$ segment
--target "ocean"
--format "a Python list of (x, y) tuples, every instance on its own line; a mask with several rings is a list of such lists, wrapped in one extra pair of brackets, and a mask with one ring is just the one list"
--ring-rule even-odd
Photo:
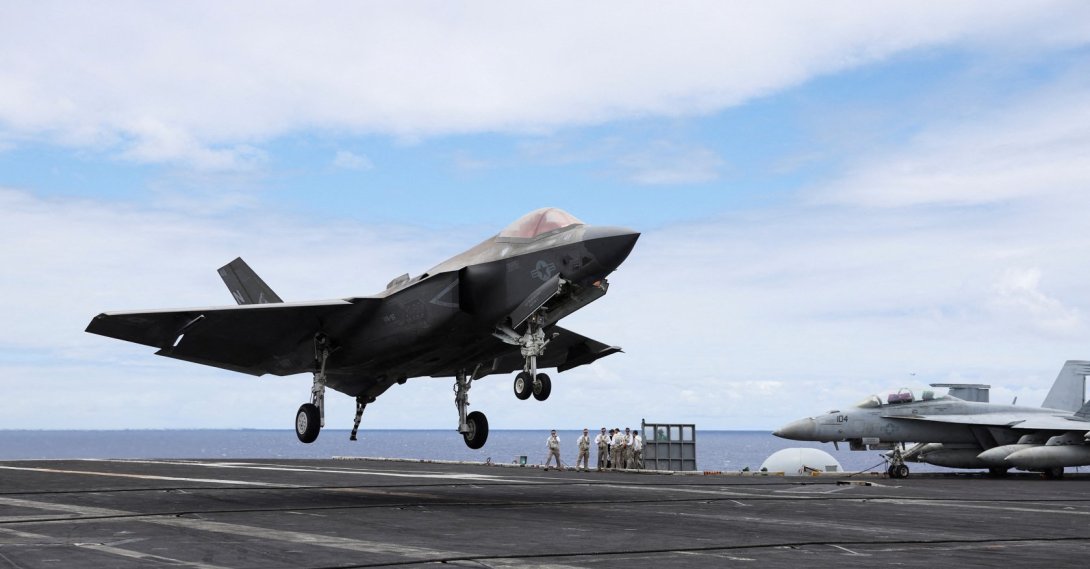
[[(300, 444), (292, 430), (72, 430), (0, 430), (0, 460), (52, 459), (327, 459), (335, 456), (396, 458), (510, 463), (525, 455), (530, 464), (542, 463), (545, 458), (545, 442), (548, 430), (492, 430), (484, 449), (472, 450), (465, 446), (460, 435), (452, 430), (361, 430), (358, 441), (350, 442), (348, 430), (324, 429), (315, 444)], [(764, 431), (698, 431), (696, 435), (696, 457), (699, 470), (724, 471), (757, 470), (768, 455), (785, 448), (810, 447), (826, 451), (839, 461), (844, 470), (853, 471), (884, 468), (880, 452), (850, 452), (844, 444), (838, 452), (831, 444), (809, 443), (779, 439)], [(566, 464), (573, 465), (576, 457), (575, 441), (582, 431), (558, 431), (561, 442), (561, 457)], [(950, 470), (926, 464), (910, 463), (912, 471), (931, 472)], [(591, 461), (595, 460), (596, 450), (592, 448)]]

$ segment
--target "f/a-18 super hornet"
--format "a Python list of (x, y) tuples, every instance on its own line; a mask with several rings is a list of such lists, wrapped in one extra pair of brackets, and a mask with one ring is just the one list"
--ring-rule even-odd
[[(950, 388), (950, 394), (940, 395), (930, 389), (916, 390), (902, 388), (883, 398), (874, 394), (854, 405), (792, 422), (775, 431), (774, 435), (787, 439), (823, 442), (849, 441), (851, 450), (893, 450), (889, 473), (893, 477), (906, 477), (909, 471), (903, 460), (913, 460), (951, 468), (986, 469), (997, 476), (1012, 468), (1042, 472), (1049, 477), (1061, 476), (1066, 466), (1090, 465), (1090, 403), (1084, 405), (1086, 376), (1090, 373), (1090, 362), (1071, 360), (1066, 362), (1040, 408), (989, 403), (986, 399), (987, 385), (931, 384)], [(918, 443), (904, 453), (899, 450), (906, 443)]]
[(609, 287), (606, 278), (627, 258), (640, 234), (629, 229), (588, 225), (558, 208), (545, 208), (528, 213), (491, 238), (417, 276), (402, 275), (392, 280), (383, 291), (375, 295), (309, 302), (284, 302), (239, 258), (218, 270), (239, 306), (103, 313), (93, 318), (85, 331), (158, 348), (155, 354), (254, 375), (313, 373), (310, 401), (299, 408), (295, 423), (297, 436), (304, 443), (314, 442), (324, 424), (324, 394), (326, 386), (355, 398), (357, 405), (351, 438), (355, 440), (364, 408), (392, 386), (417, 377), (453, 377), (459, 430), (469, 448), (481, 448), (487, 439), (488, 423), (483, 412), (468, 412), (468, 392), (474, 381), (488, 375), (515, 372), (514, 391), (516, 398), (545, 400), (551, 392), (551, 377), (537, 370), (551, 367), (562, 373), (621, 350), (557, 326), (559, 320), (603, 296)]

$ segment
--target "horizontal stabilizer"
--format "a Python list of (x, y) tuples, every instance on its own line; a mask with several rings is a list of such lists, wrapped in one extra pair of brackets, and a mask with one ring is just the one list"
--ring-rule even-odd
[(234, 298), (239, 305), (277, 303), (283, 303), (282, 299), (239, 257), (219, 269), (218, 272)]

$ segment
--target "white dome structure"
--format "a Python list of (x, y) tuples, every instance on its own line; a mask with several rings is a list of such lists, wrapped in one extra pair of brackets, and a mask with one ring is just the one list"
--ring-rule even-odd
[(813, 448), (787, 448), (775, 452), (762, 463), (760, 470), (770, 472), (781, 472), (787, 475), (806, 475), (812, 472), (841, 472), (842, 468), (839, 462), (828, 453), (822, 450)]

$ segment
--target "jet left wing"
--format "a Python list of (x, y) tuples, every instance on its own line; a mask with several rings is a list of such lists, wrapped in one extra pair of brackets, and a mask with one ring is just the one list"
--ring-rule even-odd
[(86, 328), (88, 332), (158, 348), (160, 355), (254, 375), (272, 374), (283, 375), (312, 371), (314, 358), (313, 339), (315, 334), (367, 316), (377, 305), (378, 299), (361, 299), (292, 303), (258, 304), (223, 307), (104, 313), (95, 317)]

